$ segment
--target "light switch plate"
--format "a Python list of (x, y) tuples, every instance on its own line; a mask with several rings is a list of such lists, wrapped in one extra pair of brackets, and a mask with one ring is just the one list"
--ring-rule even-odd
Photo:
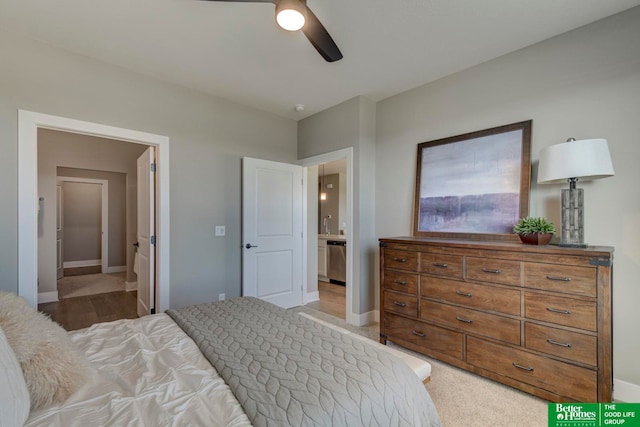
[(226, 231), (225, 226), (215, 226), (215, 236), (225, 236)]

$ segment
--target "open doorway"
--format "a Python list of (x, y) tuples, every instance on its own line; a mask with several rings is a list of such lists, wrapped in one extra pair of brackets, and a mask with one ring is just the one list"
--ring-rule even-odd
[[(80, 329), (100, 322), (136, 317), (137, 277), (133, 270), (137, 186), (136, 161), (148, 147), (144, 145), (49, 129), (39, 129), (38, 134), (38, 191), (41, 199), (38, 226), (39, 284), (38, 309), (47, 313), (67, 330)], [(53, 181), (55, 177), (56, 191), (55, 213), (51, 199)], [(56, 276), (54, 280), (51, 262), (55, 250)], [(53, 221), (55, 215), (55, 232)]]
[[(56, 209), (46, 205), (56, 198), (53, 193), (46, 196), (39, 195), (38, 182), (38, 132), (43, 129), (54, 130), (124, 142), (156, 147), (157, 153), (156, 158), (158, 163), (156, 180), (157, 184), (156, 214), (157, 222), (155, 241), (155, 251), (158, 261), (155, 265), (154, 271), (157, 279), (155, 283), (156, 291), (154, 301), (156, 310), (163, 311), (169, 308), (170, 289), (169, 284), (169, 248), (170, 244), (169, 221), (169, 139), (163, 136), (60, 117), (20, 110), (18, 116), (19, 129), (18, 136), (18, 229), (19, 233), (18, 250), (18, 294), (26, 299), (30, 305), (36, 307), (42, 294), (47, 292), (42, 287), (45, 276), (40, 277), (39, 268), (40, 263), (45, 263), (53, 269), (53, 281), (56, 276), (55, 250), (52, 261), (38, 254), (38, 239), (43, 230), (40, 219), (44, 218), (45, 208), (49, 214), (48, 221), (52, 218), (51, 212)], [(98, 163), (110, 150), (94, 152), (92, 158)]]
[(317, 168), (318, 174), (318, 210), (317, 223), (318, 245), (318, 300), (307, 304), (309, 307), (344, 320), (346, 319), (346, 297), (347, 281), (346, 277), (347, 255), (347, 246), (346, 237), (348, 228), (346, 203), (347, 199), (347, 179), (346, 160), (343, 159), (320, 164)]
[[(359, 292), (360, 283), (354, 274), (357, 270), (354, 266), (354, 255), (359, 249), (359, 244), (354, 237), (357, 233), (353, 226), (353, 148), (347, 148), (300, 160), (300, 164), (307, 168), (306, 205), (306, 270), (306, 291), (303, 303), (315, 309), (331, 311), (329, 314), (339, 317), (354, 325), (360, 325), (360, 317), (354, 310), (352, 301)], [(344, 286), (338, 283), (331, 283), (330, 263), (328, 246), (335, 246), (332, 251), (340, 260), (344, 260)], [(329, 191), (325, 196), (333, 206), (332, 211), (323, 212), (322, 208), (321, 193)], [(341, 275), (333, 278), (335, 282), (343, 282)], [(332, 175), (336, 182), (328, 182), (327, 177)], [(328, 245), (329, 240), (338, 244)]]

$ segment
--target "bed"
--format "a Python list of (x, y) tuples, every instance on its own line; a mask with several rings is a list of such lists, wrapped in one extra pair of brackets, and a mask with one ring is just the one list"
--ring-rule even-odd
[[(244, 297), (221, 302), (202, 304), (137, 319), (98, 324), (86, 329), (68, 333), (69, 347), (77, 349), (84, 361), (73, 362), (79, 372), (86, 369), (81, 385), (62, 401), (33, 406), (34, 396), (25, 426), (63, 426), (110, 425), (188, 426), (355, 425), (404, 425), (439, 426), (441, 421), (421, 380), (429, 380), (424, 362), (396, 351), (304, 314), (282, 309), (257, 299)], [(0, 300), (0, 328), (10, 332), (12, 327), (8, 322)], [(1, 363), (5, 374), (15, 373), (17, 369)], [(26, 372), (24, 359), (17, 364)], [(0, 410), (3, 421), (10, 418)], [(14, 393), (24, 400), (24, 393)], [(12, 407), (20, 413), (19, 404)]]

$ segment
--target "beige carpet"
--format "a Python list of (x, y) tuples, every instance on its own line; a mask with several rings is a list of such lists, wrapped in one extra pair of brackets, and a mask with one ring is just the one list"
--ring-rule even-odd
[[(547, 427), (547, 402), (538, 398), (427, 357), (390, 343), (389, 345), (428, 361), (432, 366), (431, 380), (426, 386), (438, 411), (444, 427)], [(302, 311), (377, 341), (379, 337), (379, 325), (375, 324), (359, 328), (349, 325), (343, 320), (307, 307), (296, 307), (294, 311)]]
[(121, 273), (97, 274), (92, 274), (64, 277), (57, 281), (58, 297), (60, 299), (91, 295), (125, 290), (126, 272)]

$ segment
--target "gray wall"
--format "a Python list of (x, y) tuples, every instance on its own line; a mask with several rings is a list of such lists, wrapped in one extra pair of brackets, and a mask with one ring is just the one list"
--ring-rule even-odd
[(102, 208), (102, 185), (93, 183), (71, 182), (63, 182), (62, 186), (63, 192), (62, 202), (63, 212), (63, 262), (76, 261), (101, 260)]
[[(324, 177), (325, 178), (319, 177), (320, 192), (323, 191), (322, 186), (324, 184), (327, 195), (327, 199), (323, 201), (319, 200), (318, 204), (319, 208), (318, 227), (318, 234), (326, 234), (326, 230), (324, 224), (324, 220), (329, 214), (332, 217), (327, 219), (327, 223), (330, 233), (328, 234), (339, 234), (339, 228), (340, 190), (339, 174), (331, 174)], [(333, 188), (327, 188), (330, 184)]]
[(543, 147), (562, 142), (567, 138), (608, 138), (616, 177), (580, 183), (585, 193), (585, 238), (588, 244), (615, 246), (613, 299), (614, 351), (614, 373), (616, 378), (640, 386), (640, 341), (638, 337), (640, 290), (638, 279), (640, 275), (640, 196), (635, 186), (640, 180), (640, 34), (640, 6), (629, 11), (551, 39), (380, 102), (377, 106), (376, 189), (376, 232), (378, 236), (410, 235), (411, 229), (417, 143), (533, 118), (532, 143), (533, 175), (531, 189), (531, 214), (549, 217), (556, 225), (560, 224), (559, 197), (563, 185), (538, 185), (536, 173), (538, 154)]
[[(127, 242), (127, 227), (132, 227), (132, 240), (135, 239), (135, 222), (136, 208), (135, 203), (127, 206), (127, 180), (128, 174), (122, 173), (63, 167), (57, 167), (57, 176), (99, 179), (108, 181), (108, 227), (109, 231), (108, 238), (108, 267), (117, 267), (127, 265), (127, 250), (132, 242)], [(131, 195), (135, 200), (136, 190), (136, 177), (132, 176), (130, 186)], [(147, 148), (136, 144), (129, 144), (141, 151)], [(134, 164), (137, 158), (136, 154), (132, 153), (130, 162)], [(127, 208), (131, 209), (131, 220), (127, 221)], [(128, 277), (128, 281), (135, 281), (134, 277)], [(115, 151), (117, 147), (111, 147), (111, 151)], [(90, 138), (92, 137), (79, 135), (79, 137)]]
[[(231, 297), (240, 295), (240, 212), (241, 156), (248, 156), (280, 161), (293, 162), (297, 161), (296, 122), (157, 80), (26, 39), (0, 29), (0, 150), (0, 198), (6, 202), (0, 206), (0, 289), (17, 292), (17, 110), (21, 109), (164, 135), (170, 138), (171, 243), (170, 254), (171, 307), (177, 307), (209, 300), (216, 300), (219, 292)], [(214, 225), (226, 225), (226, 237), (214, 237)]]

